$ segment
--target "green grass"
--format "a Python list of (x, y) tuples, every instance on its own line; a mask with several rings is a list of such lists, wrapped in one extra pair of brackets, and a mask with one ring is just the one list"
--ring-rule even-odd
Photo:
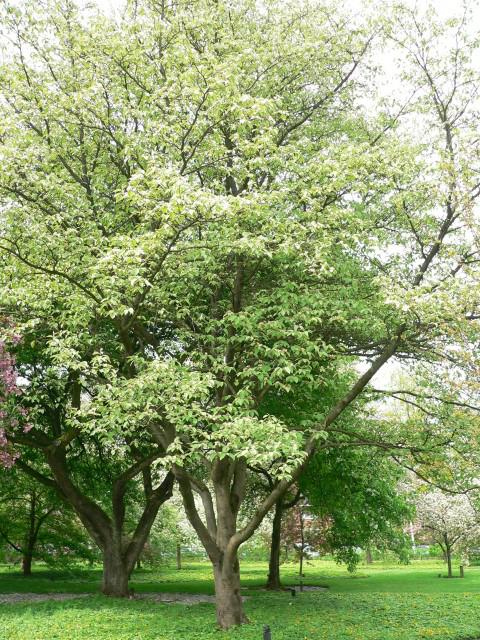
[[(377, 563), (371, 567), (362, 566), (352, 577), (344, 569), (329, 561), (316, 561), (306, 568), (305, 584), (329, 585), (329, 592), (305, 592), (293, 598), (287, 593), (271, 594), (254, 588), (264, 584), (266, 564), (242, 562), (242, 585), (253, 589), (244, 591), (250, 598), (244, 605), (252, 624), (227, 632), (215, 630), (214, 607), (207, 603), (188, 607), (180, 604), (154, 604), (143, 601), (121, 601), (97, 595), (100, 571), (50, 572), (38, 569), (32, 578), (25, 579), (6, 567), (0, 569), (0, 592), (92, 592), (89, 598), (61, 602), (0, 604), (0, 640), (261, 640), (263, 625), (270, 624), (273, 640), (413, 640), (431, 638), (439, 640), (480, 638), (480, 567), (467, 568), (465, 580), (440, 578), (437, 574), (446, 572), (442, 563), (431, 561), (416, 562), (406, 567)], [(139, 571), (133, 576), (132, 585), (136, 592), (157, 591), (180, 591), (194, 593), (213, 593), (209, 565), (191, 562), (180, 572), (168, 567), (155, 571)], [(284, 584), (298, 584), (294, 566), (283, 566)]]

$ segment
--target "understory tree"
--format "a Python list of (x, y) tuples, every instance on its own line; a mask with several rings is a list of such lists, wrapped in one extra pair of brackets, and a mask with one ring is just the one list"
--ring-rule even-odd
[(394, 551), (403, 562), (408, 559), (410, 544), (408, 537), (403, 531), (413, 512), (413, 502), (407, 493), (398, 489), (403, 476), (399, 467), (380, 450), (367, 448), (357, 449), (333, 449), (325, 453), (315, 455), (300, 478), (299, 484), (302, 492), (307, 498), (309, 512), (328, 522), (324, 529), (324, 549), (332, 553), (337, 561), (346, 563), (350, 571), (354, 570), (360, 558), (358, 548), (366, 549), (373, 546)]
[[(301, 493), (297, 490), (294, 495), (283, 495), (276, 503), (274, 508), (270, 540), (269, 561), (269, 567), (266, 588), (270, 590), (278, 590), (282, 588), (280, 573), (280, 563), (282, 543), (288, 548), (289, 541), (298, 543), (298, 537), (296, 532), (294, 536), (288, 536), (291, 540), (286, 540), (285, 530), (285, 526), (291, 531), (293, 527), (284, 524), (285, 517), (293, 524), (299, 522), (301, 515), (301, 511), (296, 510), (302, 499)], [(295, 542), (292, 537), (296, 538)]]
[(8, 470), (0, 469), (0, 540), (21, 562), (23, 576), (31, 576), (33, 560), (40, 560), (51, 566), (58, 566), (80, 560), (93, 561), (97, 556), (94, 549), (94, 545), (71, 509), (67, 508), (54, 490), (34, 482), (18, 470)]
[[(87, 454), (101, 441), (110, 460), (124, 443), (129, 452), (145, 446), (148, 458), (158, 454), (177, 479), (187, 515), (213, 565), (218, 623), (223, 629), (246, 621), (240, 593), (238, 550), (297, 479), (316, 451), (369, 445), (401, 452), (422, 447), (420, 433), (389, 428), (383, 420), (347, 425), (341, 419), (365, 392), (373, 376), (392, 358), (431, 359), (438, 345), (462, 326), (475, 303), (471, 283), (477, 281), (474, 204), (477, 196), (477, 145), (472, 117), (476, 82), (469, 59), (476, 42), (468, 42), (460, 21), (436, 26), (426, 47), (422, 23), (400, 8), (392, 21), (359, 21), (331, 6), (314, 2), (301, 6), (272, 2), (200, 0), (196, 3), (137, 0), (116, 20), (80, 11), (71, 0), (54, 2), (2, 4), (3, 37), (10, 45), (0, 70), (0, 136), (2, 163), (0, 195), (1, 308), (16, 321), (26, 341), (39, 332), (43, 347), (69, 395), (66, 423), (36, 426), (26, 435), (10, 423), (3, 449), (42, 440), (54, 480), (71, 499), (89, 531), (97, 521), (106, 536), (120, 544), (115, 518), (123, 518), (122, 508), (109, 516), (96, 504), (83, 500), (65, 469), (69, 457), (87, 440)], [(416, 86), (414, 98), (389, 110), (365, 101), (365, 86), (375, 81), (370, 61), (382, 45), (381, 31), (395, 41), (412, 71), (403, 84)], [(304, 398), (325, 396), (328, 400), (294, 425), (261, 408), (271, 398), (287, 392), (298, 408)], [(238, 517), (248, 477), (267, 468), (275, 485), (241, 526)], [(135, 463), (120, 470), (120, 485), (141, 470)], [(453, 51), (441, 49), (449, 33), (457, 33)], [(195, 493), (203, 503), (203, 514), (196, 508)], [(81, 514), (84, 503), (96, 515)]]
[(152, 528), (148, 543), (140, 559), (152, 564), (175, 561), (177, 570), (182, 569), (182, 551), (186, 548), (190, 551), (202, 554), (202, 548), (194, 531), (185, 516), (180, 494), (176, 493), (173, 497), (160, 511)]
[[(106, 441), (74, 423), (74, 417), (88, 397), (88, 382), (85, 378), (81, 388), (78, 374), (56, 365), (42, 347), (43, 335), (38, 331), (15, 341), (10, 340), (12, 332), (7, 323), (5, 328), (3, 380), (0, 389), (5, 401), (2, 410), (4, 442), (3, 475), (9, 490), (8, 504), (15, 509), (16, 502), (27, 501), (30, 524), (22, 547), (15, 543), (12, 547), (23, 550), (28, 571), (42, 526), (47, 518), (55, 519), (55, 525), (61, 532), (65, 513), (75, 512), (93, 543), (100, 549), (103, 565), (102, 591), (107, 595), (126, 596), (130, 593), (128, 583), (132, 571), (143, 550), (160, 507), (171, 497), (174, 479), (172, 474), (153, 467), (153, 463), (163, 456), (163, 451), (157, 446), (137, 441), (136, 446), (120, 438)], [(30, 484), (24, 477), (17, 481), (19, 474), (30, 477)], [(16, 536), (5, 534), (11, 542)], [(60, 507), (59, 501), (67, 504)]]
[(302, 555), (301, 549), (308, 548), (325, 553), (331, 553), (337, 561), (346, 563), (350, 571), (354, 570), (360, 558), (358, 549), (374, 546), (384, 550), (393, 550), (403, 561), (408, 558), (410, 545), (403, 529), (413, 511), (407, 495), (397, 489), (402, 476), (400, 468), (381, 451), (366, 447), (353, 448), (332, 448), (314, 455), (299, 478), (294, 492), (276, 502), (272, 521), (269, 568), (267, 589), (280, 589), (280, 557), (282, 548), (294, 547)]

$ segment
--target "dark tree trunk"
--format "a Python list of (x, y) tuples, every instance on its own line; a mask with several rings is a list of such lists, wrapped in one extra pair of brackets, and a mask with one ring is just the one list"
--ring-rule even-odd
[(32, 562), (33, 556), (32, 552), (27, 552), (27, 551), (23, 553), (22, 562), (22, 572), (24, 577), (28, 577), (31, 576), (32, 572)]
[(243, 610), (243, 605), (240, 588), (240, 577), (238, 560), (236, 557), (227, 564), (220, 561), (214, 565), (215, 595), (216, 593), (216, 615), (217, 623), (220, 628), (225, 629), (248, 622)]
[(177, 542), (176, 549), (176, 566), (177, 570), (181, 570), (181, 545), (178, 543)]
[(34, 489), (30, 495), (29, 526), (26, 535), (23, 549), (22, 566), (22, 571), (24, 578), (32, 575), (32, 565), (33, 555), (39, 528), (41, 525), (42, 520), (36, 526), (37, 508), (37, 495)]
[(93, 500), (86, 495), (72, 482), (66, 462), (65, 451), (48, 452), (47, 460), (54, 476), (57, 490), (63, 499), (70, 504), (103, 554), (103, 569), (102, 592), (106, 595), (125, 598), (131, 594), (128, 585), (130, 575), (143, 550), (151, 529), (161, 505), (172, 496), (174, 477), (172, 473), (168, 473), (162, 483), (154, 490), (150, 488), (143, 511), (133, 534), (128, 541), (124, 540), (123, 531), (125, 515), (125, 495), (127, 483), (135, 477), (149, 460), (135, 464), (115, 480), (112, 489), (113, 519)]
[(283, 510), (283, 501), (281, 498), (276, 504), (272, 527), (268, 577), (266, 587), (269, 590), (280, 590), (282, 587), (280, 579), (280, 558), (281, 536), (281, 525)]
[(442, 550), (444, 557), (444, 559), (447, 564), (447, 578), (453, 578), (452, 565), (452, 545), (449, 539), (447, 534), (443, 534), (443, 542), (437, 541)]
[(366, 552), (366, 562), (367, 564), (371, 564), (373, 563), (373, 559), (370, 547), (367, 547)]
[(300, 524), (301, 544), (300, 555), (299, 574), (300, 578), (304, 577), (303, 570), (304, 553), (305, 545), (304, 519), (303, 511), (304, 510), (300, 509)]

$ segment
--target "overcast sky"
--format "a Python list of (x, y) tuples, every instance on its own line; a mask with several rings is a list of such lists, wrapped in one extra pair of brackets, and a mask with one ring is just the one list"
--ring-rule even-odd
[[(438, 0), (434, 2), (430, 0), (404, 0), (409, 6), (416, 7), (421, 10), (428, 6), (433, 4), (438, 12), (445, 17), (461, 12), (464, 5), (464, 0)], [(374, 4), (369, 0), (337, 0), (342, 7), (350, 7), (355, 10), (360, 10), (369, 4)], [(110, 11), (120, 7), (124, 4), (124, 0), (92, 0), (105, 10)], [(375, 4), (376, 6), (387, 5), (387, 2), (383, 3), (379, 0)], [(480, 11), (477, 2), (477, 9), (478, 17), (480, 17)], [(280, 4), (282, 0), (277, 0)]]

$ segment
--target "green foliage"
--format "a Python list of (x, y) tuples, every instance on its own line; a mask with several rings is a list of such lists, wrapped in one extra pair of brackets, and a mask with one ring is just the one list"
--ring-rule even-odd
[(338, 561), (347, 563), (349, 570), (354, 570), (360, 559), (358, 547), (365, 548), (372, 545), (382, 549), (393, 549), (404, 562), (409, 556), (411, 544), (408, 537), (403, 531), (404, 526), (413, 515), (414, 509), (407, 496), (399, 492), (398, 484), (402, 477), (401, 471), (391, 460), (375, 450), (338, 447), (315, 455), (300, 478), (299, 485), (309, 502), (309, 511), (330, 521), (330, 525), (324, 529), (327, 546)]
[[(202, 526), (191, 498), (189, 514), (212, 557), (232, 557), (272, 506), (268, 500), (242, 532), (236, 530), (237, 510), (250, 469), (265, 469), (286, 488), (312, 451), (369, 444), (383, 449), (412, 448), (433, 432), (435, 444), (446, 440), (433, 426), (400, 429), (386, 419), (358, 420), (353, 407), (373, 376), (394, 354), (414, 360), (435, 360), (453, 333), (458, 339), (478, 310), (478, 221), (474, 212), (478, 190), (477, 74), (472, 72), (478, 41), (467, 42), (461, 21), (418, 20), (404, 7), (395, 8), (387, 18), (352, 17), (333, 4), (266, 1), (130, 2), (116, 20), (79, 9), (72, 0), (11, 1), (0, 6), (1, 37), (14, 45), (0, 65), (0, 254), (0, 312), (13, 318), (32, 353), (41, 342), (40, 379), (46, 374), (77, 395), (59, 402), (63, 431), (47, 443), (57, 451), (67, 443), (78, 464), (78, 479), (105, 487), (105, 477), (125, 468), (131, 453), (161, 446), (165, 465), (176, 469), (187, 502), (192, 486), (204, 494), (209, 527)], [(325, 473), (332, 496), (343, 490), (352, 511), (342, 514), (329, 503), (338, 555), (353, 563), (352, 546), (373, 536), (385, 539), (402, 508), (385, 486), (360, 473), (361, 495), (334, 480), (343, 468), (341, 456)], [(398, 45), (407, 65), (401, 88), (415, 91), (411, 102), (389, 113), (375, 102), (373, 61), (381, 51), (380, 31)], [(28, 438), (13, 428), (6, 439), (28, 448), (32, 438), (45, 435), (46, 421), (33, 383), (31, 402), (38, 425)], [(217, 499), (217, 536), (207, 496), (210, 486), (187, 474), (201, 467)], [(388, 527), (375, 529), (370, 483)], [(31, 383), (39, 372), (26, 351), (23, 367)], [(447, 34), (454, 34), (456, 51), (442, 49)], [(368, 466), (369, 460), (361, 456), (348, 467)], [(391, 476), (381, 463), (376, 470)]]
[(228, 457), (271, 468), (277, 477), (287, 477), (304, 458), (304, 440), (321, 426), (313, 420), (293, 433), (283, 421), (257, 409), (265, 393), (296, 393), (303, 388), (327, 395), (357, 355), (389, 341), (399, 324), (417, 319), (400, 309), (377, 256), (388, 252), (393, 236), (403, 247), (407, 221), (395, 211), (395, 195), (408, 188), (422, 215), (425, 204), (417, 201), (419, 167), (415, 148), (397, 138), (394, 128), (364, 111), (356, 69), (368, 52), (375, 25), (332, 17), (333, 7), (313, 4), (306, 9), (267, 3), (262, 9), (249, 0), (232, 6), (203, 0), (193, 8), (183, 2), (161, 7), (149, 2), (132, 3), (118, 22), (81, 13), (70, 0), (46, 3), (39, 13), (29, 3), (4, 7), (4, 32), (18, 43), (0, 71), (0, 88), (7, 97), (2, 103), (1, 252), (7, 262), (0, 276), (5, 284), (0, 306), (11, 310), (29, 342), (29, 332), (40, 332), (53, 366), (76, 373), (91, 397), (79, 413), (68, 412), (69, 421), (107, 443), (126, 437), (134, 441), (146, 430), (158, 430), (160, 416), (171, 462), (198, 463)]
[(35, 562), (39, 560), (50, 566), (66, 566), (77, 561), (93, 561), (98, 559), (98, 553), (72, 509), (62, 502), (56, 492), (37, 483), (14, 467), (7, 470), (0, 470), (0, 544), (16, 562), (20, 563), (23, 556), (31, 554)]

